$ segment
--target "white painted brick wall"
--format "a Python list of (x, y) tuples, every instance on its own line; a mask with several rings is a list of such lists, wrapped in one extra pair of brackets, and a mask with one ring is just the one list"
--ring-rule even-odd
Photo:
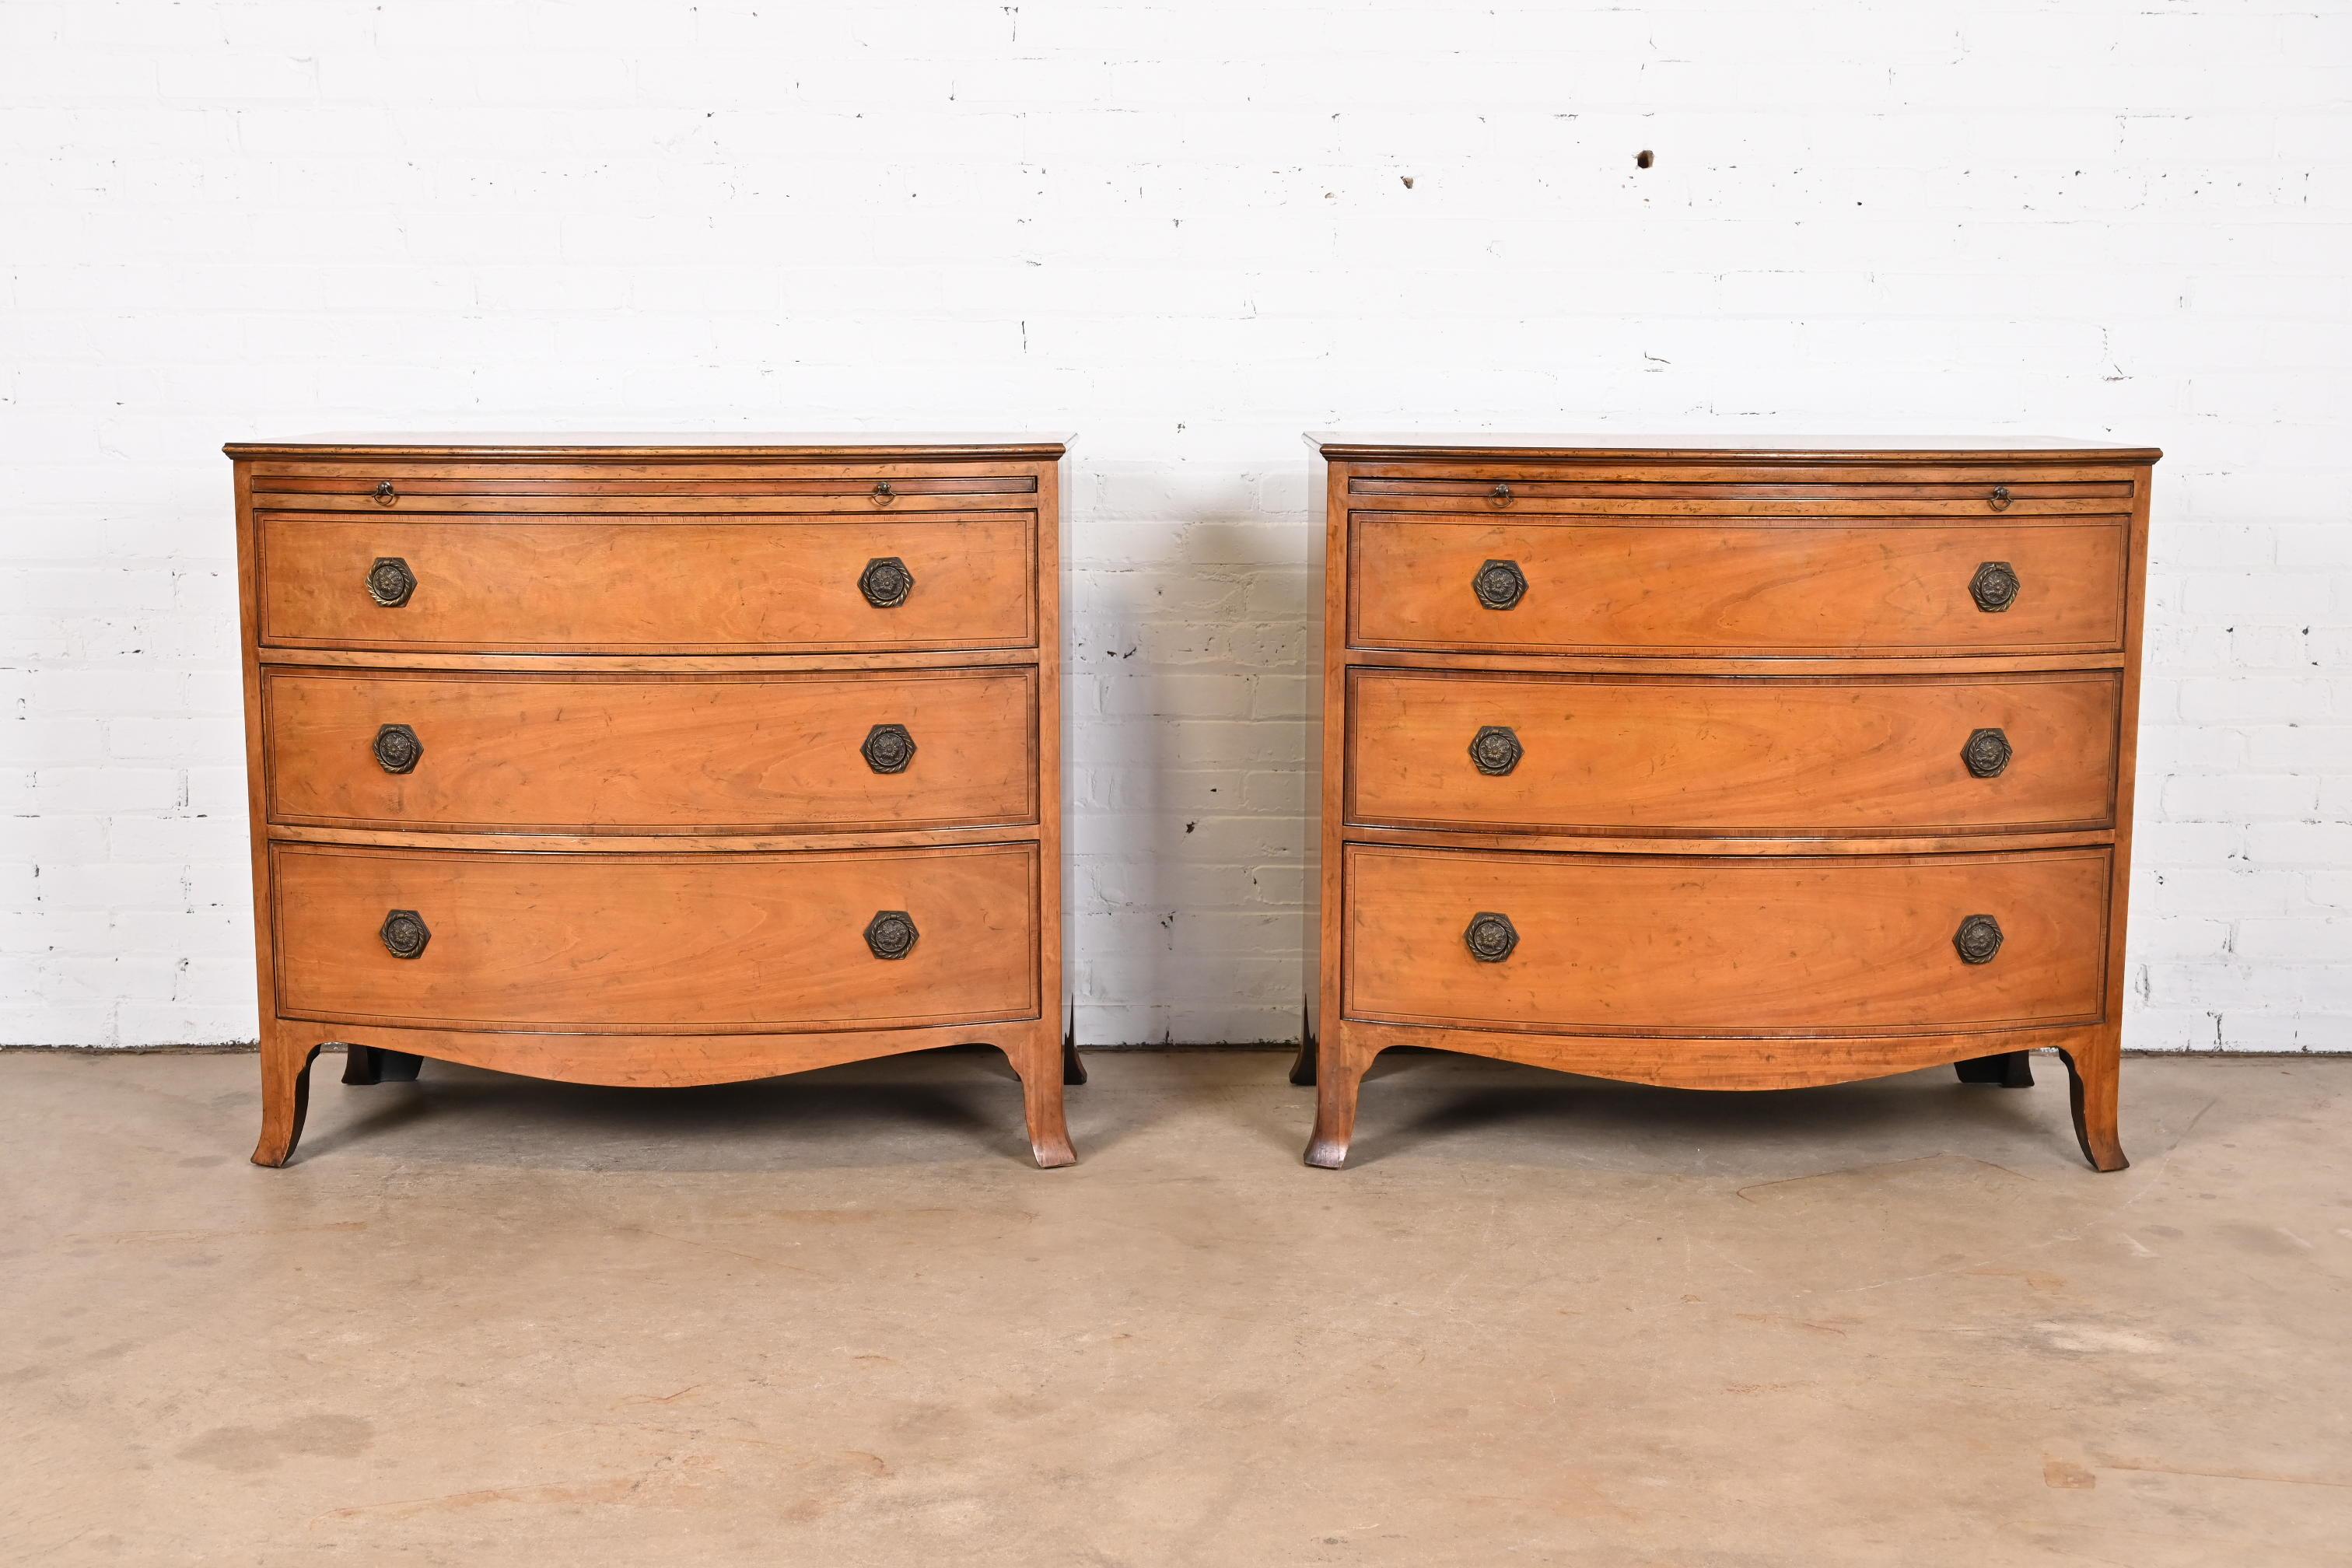
[(2030, 430), (2160, 443), (2129, 1043), (2136, 1047), (2352, 1047), (2352, 13), (2341, 0), (1672, 4), (860, 4), (4, 0), (0, 38), (0, 1040), (130, 1044), (248, 1038), (253, 1031), (226, 439), (338, 427), (1076, 427), (1069, 489), (1081, 568), (1072, 621), (1086, 1040), (1251, 1040), (1295, 1027), (1307, 506), (1300, 428), (1332, 424), (1768, 432)]

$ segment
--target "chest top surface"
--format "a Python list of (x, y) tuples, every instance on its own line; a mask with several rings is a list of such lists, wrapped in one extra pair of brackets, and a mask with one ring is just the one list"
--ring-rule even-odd
[(564, 433), (499, 432), (426, 432), (317, 433), (286, 439), (230, 442), (223, 448), (231, 458), (322, 457), (343, 454), (417, 458), (961, 458), (1051, 459), (1064, 456), (1071, 437), (1060, 433), (876, 432), (720, 434), (704, 431)]
[(2008, 434), (1970, 436), (1883, 435), (1760, 436), (1736, 439), (1688, 434), (1426, 432), (1307, 432), (1306, 440), (1329, 460), (1392, 461), (1493, 460), (1497, 459), (1901, 463), (1920, 462), (2059, 462), (2153, 463), (2162, 457), (2158, 448), (2096, 441)]

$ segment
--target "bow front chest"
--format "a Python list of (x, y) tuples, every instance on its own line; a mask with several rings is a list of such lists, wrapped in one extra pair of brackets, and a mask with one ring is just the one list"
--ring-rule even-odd
[(2073, 443), (1818, 443), (1717, 449), (1681, 442), (1323, 437), (1316, 444), (1324, 653), (1308, 800), (1318, 815), (1307, 949), (1320, 959), (1297, 1079), (1319, 1085), (1309, 1163), (1345, 1161), (1365, 1068), (1390, 1046), (1434, 1047), (1645, 1083), (1743, 1089), (1832, 1082), (1952, 1062), (1965, 1082), (2028, 1085), (2032, 1048), (2063, 1053), (2083, 1151), (2099, 1170), (2121, 1168), (2116, 1097), (2151, 449)]
[(1018, 1070), (1037, 1163), (1069, 1163), (1061, 1088), (1080, 1075), (1063, 1029), (1059, 442), (1029, 438), (754, 437), (734, 442), (636, 437), (580, 441), (443, 437), (234, 444), (265, 1103), (257, 1163), (284, 1163), (300, 1133), (310, 1062), (323, 1042), (346, 1042), (346, 1083), (414, 1075), (423, 1056), (579, 1083), (666, 1085), (739, 1080), (952, 1043), (997, 1044)]

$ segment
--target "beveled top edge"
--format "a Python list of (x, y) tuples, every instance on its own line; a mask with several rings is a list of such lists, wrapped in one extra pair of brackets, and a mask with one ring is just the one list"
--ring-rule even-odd
[(1966, 437), (1835, 435), (1713, 439), (1696, 435), (1449, 433), (1356, 433), (1308, 431), (1304, 438), (1327, 458), (1379, 460), (1517, 459), (1580, 460), (1633, 458), (1671, 461), (1818, 462), (2098, 460), (2137, 464), (2159, 461), (2161, 449), (2068, 438), (2009, 435)]
[(336, 454), (426, 458), (568, 458), (591, 460), (680, 457), (752, 459), (849, 458), (1061, 458), (1075, 437), (1066, 433), (911, 433), (891, 432), (793, 433), (688, 432), (567, 433), (466, 432), (320, 433), (280, 441), (233, 441), (222, 448), (232, 459), (263, 457), (315, 458)]

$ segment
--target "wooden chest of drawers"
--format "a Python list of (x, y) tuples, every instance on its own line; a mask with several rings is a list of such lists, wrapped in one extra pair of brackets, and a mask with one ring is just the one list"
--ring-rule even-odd
[(310, 1064), (322, 1043), (347, 1043), (346, 1083), (414, 1075), (423, 1056), (570, 1081), (647, 1086), (733, 1081), (953, 1043), (994, 1043), (1018, 1071), (1036, 1162), (1070, 1163), (1062, 1084), (1083, 1079), (1064, 1020), (1059, 441), (1030, 438), (747, 437), (736, 442), (638, 437), (572, 441), (440, 437), (234, 444), (265, 1100), (257, 1163), (282, 1165), (299, 1139)]
[(1296, 1080), (1319, 1087), (1309, 1163), (1344, 1163), (1365, 1069), (1388, 1047), (1429, 1046), (1645, 1083), (1751, 1089), (1842, 1081), (1952, 1061), (1964, 1082), (2029, 1084), (2032, 1048), (2063, 1052), (2081, 1146), (2098, 1170), (2125, 1165), (2116, 1130), (2119, 1027), (2151, 449), (2067, 443), (1827, 443), (1735, 449), (1654, 441), (1317, 437), (1324, 673), (1310, 733), (1312, 839), (1307, 950), (1320, 956)]

